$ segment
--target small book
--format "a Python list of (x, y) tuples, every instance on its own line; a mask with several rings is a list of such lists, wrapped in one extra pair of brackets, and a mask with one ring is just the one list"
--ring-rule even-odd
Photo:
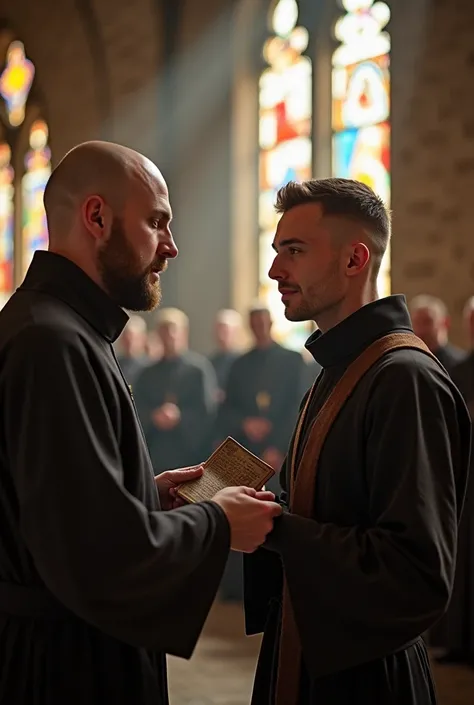
[(200, 478), (182, 484), (176, 493), (186, 501), (192, 503), (210, 500), (218, 492), (226, 487), (237, 486), (244, 486), (260, 490), (263, 486), (274, 474), (273, 468), (245, 448), (231, 437), (228, 437), (212, 454), (203, 464), (204, 472)]

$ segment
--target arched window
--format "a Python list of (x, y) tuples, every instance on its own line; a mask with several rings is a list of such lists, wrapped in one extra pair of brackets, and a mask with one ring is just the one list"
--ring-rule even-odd
[[(342, 0), (346, 13), (335, 24), (335, 35), (340, 45), (333, 54), (332, 85), (332, 124), (333, 134), (332, 151), (333, 175), (358, 180), (368, 184), (384, 201), (389, 208), (391, 182), (390, 173), (390, 35), (384, 30), (390, 18), (390, 11), (387, 3), (371, 0)], [(388, 249), (383, 260), (378, 281), (379, 294), (384, 297), (390, 293), (390, 253)]]
[(278, 220), (274, 207), (276, 194), (279, 188), (291, 180), (306, 180), (312, 176), (312, 62), (304, 53), (308, 44), (308, 30), (298, 25), (298, 6), (296, 0), (279, 0), (274, 7), (271, 18), (271, 27), (273, 34), (266, 42), (263, 49), (263, 55), (268, 67), (261, 73), (259, 88), (259, 294), (271, 311), (274, 322), (274, 333), (279, 342), (300, 350), (310, 331), (309, 325), (291, 323), (284, 318), (284, 310), (276, 284), (268, 279), (268, 271), (274, 256), (272, 244)]
[(14, 289), (22, 280), (35, 249), (47, 247), (47, 232), (43, 201), (44, 187), (51, 171), (51, 156), (48, 144), (48, 126), (41, 112), (35, 82), (35, 68), (31, 60), (27, 58), (24, 45), (5, 30), (0, 36), (0, 306), (4, 304)]

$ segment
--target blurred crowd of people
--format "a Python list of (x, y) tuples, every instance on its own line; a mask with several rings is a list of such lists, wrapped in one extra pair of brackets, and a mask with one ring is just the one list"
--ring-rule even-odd
[[(277, 474), (285, 455), (302, 397), (317, 376), (320, 367), (299, 353), (281, 346), (273, 339), (271, 314), (266, 307), (256, 304), (248, 313), (248, 331), (251, 337), (250, 347), (243, 344), (246, 332), (243, 319), (236, 310), (222, 310), (217, 314), (214, 326), (215, 351), (208, 358), (189, 349), (189, 320), (185, 313), (176, 308), (164, 308), (159, 311), (154, 329), (148, 331), (145, 320), (139, 316), (132, 316), (117, 344), (118, 361), (128, 384), (132, 386), (134, 398), (156, 472), (200, 463), (228, 436), (232, 436), (273, 467)], [(272, 488), (278, 490), (278, 481), (274, 479)]]

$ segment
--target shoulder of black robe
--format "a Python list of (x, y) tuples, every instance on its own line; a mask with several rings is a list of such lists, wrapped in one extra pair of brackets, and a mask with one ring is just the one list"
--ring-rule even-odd
[[(125, 383), (111, 384), (113, 357), (108, 345), (84, 320), (81, 326), (75, 313), (61, 302), (48, 302), (49, 322), (36, 323), (42, 304), (33, 296), (22, 308), (34, 310), (33, 320), (3, 345), (0, 390), (2, 409), (2, 466), (11, 474), (18, 499), (19, 542), (32, 558), (39, 575), (33, 581), (44, 584), (64, 606), (99, 630), (133, 646), (154, 648), (187, 658), (191, 656), (219, 584), (227, 558), (230, 538), (227, 518), (216, 504), (206, 503), (161, 513), (150, 462), (139, 464), (146, 451), (137, 426), (133, 461), (128, 452), (128, 467), (123, 466), (125, 435), (121, 413), (132, 423), (133, 405)], [(156, 497), (146, 505), (125, 484), (142, 488), (141, 496)], [(196, 600), (189, 600), (190, 589), (195, 592)], [(133, 483), (124, 481), (133, 475)]]
[[(339, 436), (330, 431), (323, 450), (318, 476), (328, 472), (344, 472), (343, 468), (329, 467), (327, 453), (341, 456), (344, 466), (363, 476), (367, 494), (365, 523), (324, 522), (287, 513), (278, 518), (266, 546), (281, 556), (301, 637), (305, 661), (313, 678), (348, 668), (393, 652), (421, 634), (439, 619), (448, 604), (454, 579), (457, 527), (466, 489), (470, 446), (470, 422), (465, 404), (454, 384), (434, 360), (417, 351), (396, 351), (385, 356), (364, 378), (339, 418)], [(342, 431), (354, 425), (354, 413), (357, 408), (363, 419), (352, 435), (364, 440), (360, 451), (339, 437)]]

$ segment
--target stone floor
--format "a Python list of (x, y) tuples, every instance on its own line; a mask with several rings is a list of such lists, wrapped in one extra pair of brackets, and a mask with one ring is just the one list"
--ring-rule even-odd
[[(243, 636), (243, 625), (241, 608), (233, 605), (215, 605), (210, 615), (203, 634), (191, 662), (169, 658), (170, 701), (172, 705), (249, 705), (251, 686), (259, 643), (258, 638), (247, 638)], [(436, 678), (439, 694), (439, 705), (474, 705), (474, 670), (451, 667), (443, 667), (436, 670)]]

